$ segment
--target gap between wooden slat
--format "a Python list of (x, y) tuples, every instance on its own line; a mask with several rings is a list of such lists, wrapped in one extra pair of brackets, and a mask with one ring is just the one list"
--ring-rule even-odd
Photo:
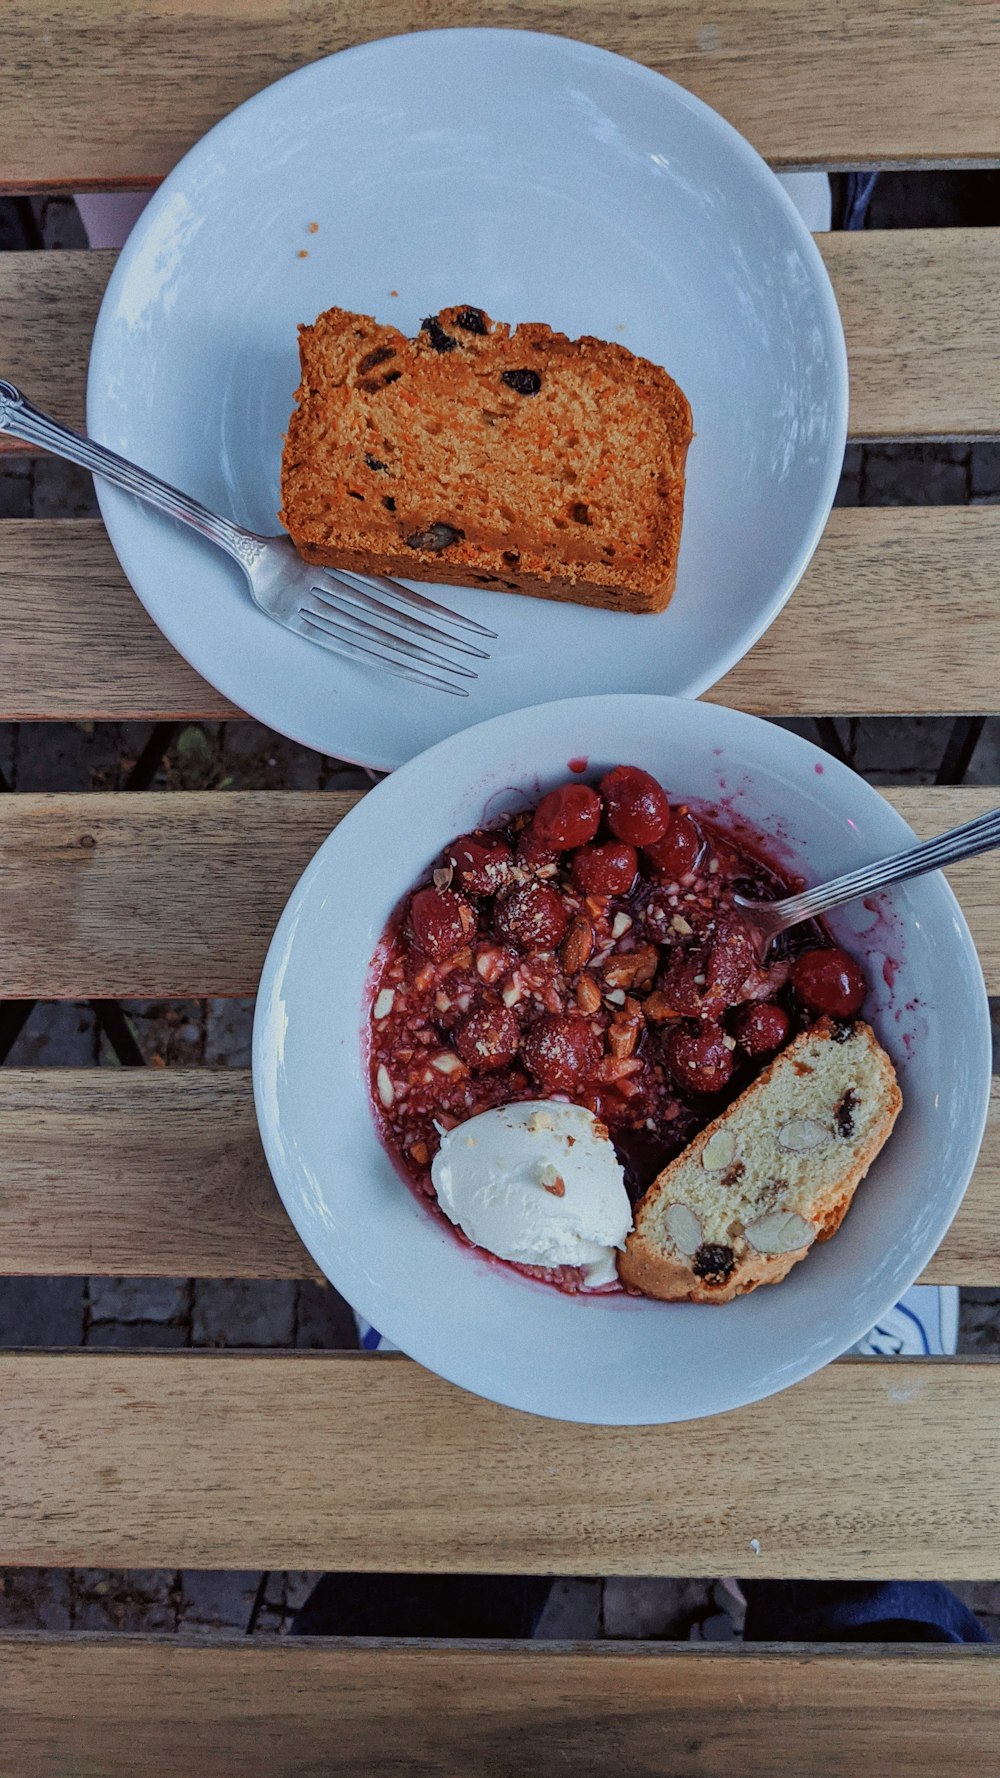
[(0, 1359), (0, 1563), (64, 1566), (349, 1569), (580, 1574), (753, 1574), (762, 1576), (976, 1578), (1000, 1576), (996, 1523), (1000, 1484), (1000, 1362), (989, 1359), (846, 1359), (776, 1396), (726, 1415), (674, 1426), (606, 1428), (546, 1420), (496, 1406), (457, 1389), (399, 1355), (138, 1353), (10, 1354)]
[[(1000, 676), (1000, 506), (962, 508), (836, 509), (793, 600), (759, 644), (705, 697), (762, 715), (859, 714), (948, 714), (992, 709)], [(100, 520), (0, 521), (0, 720), (230, 718), (240, 712), (194, 672), (155, 627), (121, 573)]]
[(525, 1748), (534, 1774), (570, 1771), (578, 1778), (646, 1778), (662, 1771), (667, 1747), (671, 1778), (774, 1778), (778, 1772), (832, 1778), (877, 1771), (893, 1778), (937, 1778), (948, 1769), (971, 1775), (995, 1771), (1000, 1650), (985, 1648), (755, 1646), (742, 1649), (681, 1644), (409, 1643), (326, 1638), (196, 1645), (175, 1638), (79, 1635), (74, 1637), (27, 1635), (0, 1639), (0, 1685), (4, 1698), (4, 1754), (11, 1771), (37, 1778), (174, 1778), (197, 1770), (198, 1778), (230, 1778), (239, 1770), (289, 1778), (398, 1772), (409, 1778), (467, 1778), (478, 1771), (505, 1778), (526, 1772)]
[[(65, 1274), (277, 1278), (321, 1278), (321, 1274), (295, 1234), (269, 1175), (257, 1133), (249, 1070), (18, 1070), (0, 1070), (0, 1276)], [(979, 1286), (1000, 1285), (1000, 1092), (996, 1084), (983, 1149), (964, 1203), (922, 1281)]]
[[(995, 436), (1000, 430), (1000, 228), (844, 232), (817, 236), (842, 310), (851, 369), (850, 435), (859, 438), (887, 437)], [(83, 423), (86, 366), (97, 308), (116, 255), (111, 252), (72, 251), (0, 255), (0, 373), (23, 387), (37, 405), (78, 429)], [(289, 409), (296, 379), (295, 341), (289, 338)], [(275, 438), (275, 467), (281, 443)]]
[[(357, 799), (346, 793), (284, 792), (20, 794), (0, 798), (0, 878), (4, 886), (4, 917), (0, 925), (0, 982), (3, 998), (36, 998), (237, 996), (254, 993), (269, 940), (288, 895), (316, 848)], [(1000, 991), (1000, 862), (996, 853), (960, 865), (949, 873), (973, 930), (989, 989)], [(994, 806), (994, 789), (891, 789), (887, 797), (924, 836), (957, 824)]]
[(123, 8), (112, 0), (91, 0), (84, 12), (73, 0), (12, 0), (5, 18), (7, 81), (0, 129), (0, 163), (7, 189), (62, 188), (160, 177), (218, 117), (285, 72), (355, 42), (433, 26), (478, 25), (528, 27), (584, 39), (652, 66), (688, 87), (724, 113), (768, 158), (793, 165), (993, 161), (1000, 152), (1000, 125), (995, 100), (1000, 74), (1000, 25), (990, 5), (940, 5), (916, 10), (904, 0), (801, 0), (791, 25), (785, 9), (751, 0), (728, 4), (709, 17), (697, 0), (644, 0), (624, 10), (604, 0), (481, 0), (473, 16), (460, 0), (369, 0), (363, 9), (341, 0), (319, 7), (282, 7), (277, 0), (221, 0), (183, 11), (165, 1)]

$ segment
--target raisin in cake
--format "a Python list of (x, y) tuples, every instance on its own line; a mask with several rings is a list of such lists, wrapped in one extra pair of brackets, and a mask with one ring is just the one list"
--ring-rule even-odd
[(473, 307), (457, 307), (425, 320), (415, 340), (366, 316), (333, 307), (299, 330), (301, 379), (283, 453), (281, 519), (300, 554), (309, 562), (412, 579), (474, 585), (631, 612), (663, 611), (674, 589), (691, 421), (689, 402), (665, 370), (614, 344), (587, 337), (573, 341), (541, 324), (522, 324), (515, 332)]
[(826, 1240), (836, 1232), (859, 1184), (890, 1134), (902, 1102), (892, 1064), (867, 1024), (840, 1025), (824, 1018), (793, 1041), (749, 1088), (658, 1176), (637, 1206), (633, 1231), (618, 1265), (623, 1284), (659, 1299), (723, 1303), (762, 1284), (779, 1282), (817, 1239)]

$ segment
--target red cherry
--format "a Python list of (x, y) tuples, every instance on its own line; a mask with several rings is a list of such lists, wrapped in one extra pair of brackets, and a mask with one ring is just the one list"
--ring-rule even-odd
[(628, 893), (636, 877), (638, 864), (635, 846), (619, 840), (589, 845), (574, 852), (571, 861), (571, 875), (576, 886), (584, 894), (603, 898)]
[(695, 870), (703, 842), (698, 826), (689, 815), (674, 816), (666, 836), (645, 849), (645, 856), (653, 875), (661, 882), (676, 881), (685, 874)]
[(706, 997), (715, 1005), (731, 1005), (737, 1002), (741, 989), (754, 969), (757, 959), (754, 945), (746, 926), (739, 918), (722, 912), (716, 920), (708, 942), (704, 967), (706, 976)]
[[(586, 1108), (590, 1110), (598, 1121), (610, 1127), (615, 1128), (632, 1121), (633, 1113), (632, 1103), (625, 1100), (611, 1085), (600, 1084), (586, 1088)], [(636, 1114), (638, 1123), (642, 1121), (642, 1114)]]
[(700, 947), (696, 946), (686, 952), (676, 949), (672, 951), (659, 985), (673, 1014), (696, 1018), (702, 1011), (706, 991), (705, 960)]
[(432, 961), (443, 961), (470, 939), (477, 925), (475, 912), (468, 902), (454, 891), (428, 887), (418, 891), (412, 896), (408, 916), (409, 933), (415, 946)]
[[(713, 922), (704, 939), (698, 938), (684, 949), (673, 946), (669, 954), (661, 985), (673, 1012), (688, 1016), (718, 1017), (726, 1007), (739, 1003), (744, 985), (755, 968), (755, 955), (752, 941), (742, 923), (732, 915), (721, 913)], [(646, 929), (655, 937), (655, 920), (651, 924), (647, 907)]]
[(765, 1002), (743, 1006), (734, 1017), (733, 1034), (741, 1051), (748, 1057), (753, 1058), (773, 1054), (783, 1046), (789, 1035), (791, 1027), (789, 1017), (781, 1007)]
[(531, 1073), (544, 1092), (570, 1091), (593, 1074), (601, 1059), (601, 1042), (583, 1018), (569, 1016), (543, 1015), (530, 1026), (524, 1036), (522, 1046), (524, 1059)]
[(617, 766), (602, 778), (600, 788), (609, 827), (616, 837), (638, 846), (648, 846), (660, 841), (667, 832), (670, 820), (670, 806), (665, 792), (651, 775), (636, 766)]
[(800, 1000), (811, 1010), (841, 1018), (851, 1018), (861, 1010), (867, 991), (867, 983), (859, 965), (842, 949), (835, 947), (812, 949), (801, 954), (793, 964), (790, 977), (793, 988)]
[(533, 824), (523, 828), (517, 838), (516, 850), (519, 863), (532, 867), (555, 863), (557, 859), (557, 850), (538, 834)]
[(571, 783), (557, 787), (543, 798), (536, 809), (532, 825), (536, 838), (542, 845), (559, 851), (581, 846), (596, 836), (601, 818), (601, 802), (595, 791), (585, 784)]
[(505, 1067), (514, 1059), (520, 1044), (520, 1027), (516, 1015), (499, 1000), (485, 1000), (478, 1006), (473, 1008), (454, 1030), (453, 1038), (454, 1047), (473, 1072), (491, 1072)]
[(557, 891), (547, 884), (533, 881), (510, 890), (496, 904), (494, 922), (497, 933), (503, 940), (531, 951), (545, 951), (553, 949), (562, 937), (569, 922), (569, 912)]
[(452, 865), (460, 887), (468, 893), (480, 896), (496, 894), (507, 881), (512, 858), (510, 848), (501, 835), (487, 831), (465, 835), (455, 840), (445, 853), (446, 860)]
[(671, 1073), (681, 1087), (701, 1096), (717, 1093), (727, 1084), (734, 1070), (733, 1054), (725, 1042), (725, 1034), (717, 1024), (705, 1022), (696, 1026), (683, 1024), (670, 1027), (663, 1040), (664, 1059)]

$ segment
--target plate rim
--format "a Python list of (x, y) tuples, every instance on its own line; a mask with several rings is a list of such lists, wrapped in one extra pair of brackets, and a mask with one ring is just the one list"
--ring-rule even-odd
[[(678, 103), (701, 120), (764, 182), (790, 224), (805, 262), (811, 268), (813, 292), (820, 305), (833, 365), (830, 392), (831, 427), (828, 460), (815, 497), (813, 522), (766, 606), (738, 632), (712, 668), (691, 674), (669, 695), (694, 699), (715, 686), (747, 655), (776, 620), (795, 591), (815, 553), (832, 511), (848, 436), (849, 368), (842, 320), (830, 276), (814, 238), (774, 172), (755, 147), (724, 115), (671, 77), (619, 53), (561, 33), (488, 26), (457, 26), (390, 35), (351, 45), (296, 68), (259, 89), (217, 121), (188, 148), (157, 189), (122, 248), (105, 289), (91, 341), (86, 388), (86, 427), (93, 436), (102, 395), (98, 368), (108, 356), (107, 338), (119, 299), (158, 213), (182, 185), (191, 161), (204, 153), (208, 143), (241, 128), (248, 113), (268, 101), (278, 88), (288, 88), (345, 59), (374, 59), (418, 38), (456, 41), (517, 40), (557, 46), (592, 62), (613, 65), (616, 72), (653, 90), (667, 89)], [(139, 590), (147, 548), (129, 541), (128, 515), (132, 510), (131, 498), (96, 477), (95, 488), (101, 515), (117, 560), (151, 620), (192, 669), (239, 710), (270, 727), (277, 726), (266, 710), (267, 691), (246, 699), (237, 687), (227, 689), (227, 675), (207, 674), (187, 636), (182, 648), (169, 612), (163, 613), (157, 596), (148, 601)], [(404, 763), (406, 743), (361, 749), (348, 739), (331, 748), (335, 757), (380, 771), (396, 770)], [(282, 724), (276, 731), (314, 750), (331, 754), (330, 743), (306, 720)], [(657, 694), (622, 690), (621, 696)]]

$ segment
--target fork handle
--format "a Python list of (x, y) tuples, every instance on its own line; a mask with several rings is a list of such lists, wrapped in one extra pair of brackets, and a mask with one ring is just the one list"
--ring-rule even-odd
[(782, 926), (787, 927), (811, 917), (815, 917), (847, 902), (893, 883), (900, 882), (961, 861), (1000, 846), (1000, 808), (891, 857), (861, 868), (825, 884), (770, 905), (774, 912), (783, 915)]
[(244, 568), (248, 568), (262, 549), (264, 540), (203, 506), (195, 499), (87, 437), (77, 434), (35, 408), (16, 386), (0, 378), (0, 430), (72, 462), (159, 509), (168, 516), (185, 523), (233, 556)]

